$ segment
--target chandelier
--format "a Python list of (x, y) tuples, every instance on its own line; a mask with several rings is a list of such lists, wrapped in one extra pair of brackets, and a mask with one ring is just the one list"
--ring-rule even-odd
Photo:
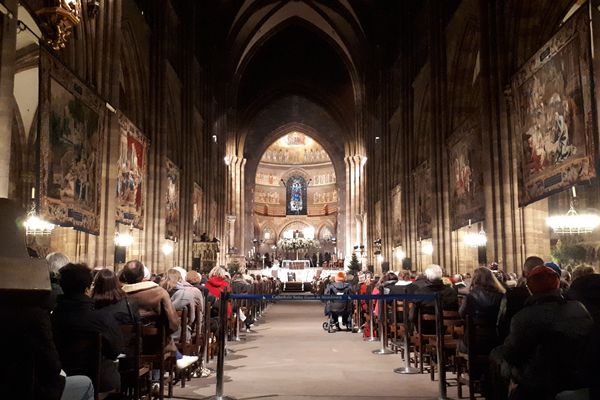
[(44, 31), (47, 42), (54, 50), (59, 50), (65, 47), (67, 40), (71, 33), (73, 27), (79, 24), (81, 12), (81, 0), (46, 0), (43, 7), (35, 12), (40, 20), (40, 28)]
[(434, 250), (432, 243), (428, 242), (423, 242), (421, 245), (421, 250), (423, 254), (431, 256), (433, 254)]
[(487, 244), (487, 236), (482, 226), (480, 230), (476, 233), (471, 231), (471, 220), (469, 220), (469, 232), (465, 236), (463, 240), (466, 246), (474, 248), (483, 247)]
[(551, 227), (554, 232), (558, 234), (583, 234), (592, 232), (600, 223), (600, 216), (591, 213), (587, 214), (578, 214), (572, 202), (571, 202), (569, 211), (563, 215), (557, 215), (548, 217), (546, 220), (547, 225)]
[(49, 235), (55, 227), (55, 225), (44, 220), (37, 215), (36, 211), (35, 202), (32, 202), (31, 208), (27, 214), (27, 218), (24, 222), (24, 226), (26, 230), (26, 235)]

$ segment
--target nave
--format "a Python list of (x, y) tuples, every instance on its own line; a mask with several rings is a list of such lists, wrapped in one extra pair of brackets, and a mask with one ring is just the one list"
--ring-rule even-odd
[[(437, 394), (437, 382), (431, 382), (428, 374), (408, 375), (396, 375), (393, 369), (404, 365), (400, 355), (375, 355), (370, 352), (378, 348), (379, 342), (363, 342), (362, 335), (343, 331), (330, 334), (321, 329), (324, 318), (321, 302), (307, 301), (271, 303), (252, 333), (246, 333), (243, 342), (229, 342), (228, 347), (231, 351), (225, 361), (225, 379), (224, 394), (241, 400), (262, 399), (282, 399), (291, 400), (316, 399), (323, 400), (334, 399), (373, 400), (410, 399), (435, 399)], [(208, 379), (192, 379), (184, 389), (178, 387), (175, 391), (175, 398), (186, 399), (202, 399), (214, 395), (215, 381), (214, 377)]]

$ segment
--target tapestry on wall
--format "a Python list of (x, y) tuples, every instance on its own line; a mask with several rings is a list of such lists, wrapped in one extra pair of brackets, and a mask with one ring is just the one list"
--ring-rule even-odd
[(482, 150), (480, 128), (478, 124), (469, 120), (454, 132), (448, 143), (448, 149), (450, 164), (450, 186), (451, 200), (450, 204), (452, 229), (455, 230), (468, 225), (470, 220), (476, 222), (483, 220), (485, 215), (485, 205), (481, 159)]
[(166, 198), (166, 238), (172, 240), (177, 240), (179, 236), (180, 195), (180, 170), (173, 162), (167, 159), (166, 162), (166, 175), (167, 179)]
[(400, 185), (397, 185), (392, 191), (392, 233), (393, 245), (396, 246), (400, 245), (402, 242), (402, 213), (401, 215), (402, 207), (402, 194)]
[(515, 123), (521, 158), (520, 190), (519, 203), (523, 206), (580, 182), (588, 181), (596, 176), (592, 124), (592, 108), (590, 54), (590, 34), (587, 13), (583, 12), (570, 19), (552, 39), (537, 52), (515, 76), (512, 83), (514, 103), (514, 111), (517, 117)]
[(132, 122), (126, 117), (122, 113), (118, 113), (118, 118), (120, 130), (120, 138), (116, 196), (117, 197), (116, 218), (117, 222), (133, 226), (139, 229), (143, 229), (143, 225), (145, 201), (145, 194), (144, 196), (147, 173), (147, 151), (148, 143), (146, 138)]
[(430, 164), (426, 161), (413, 170), (413, 192), (415, 196), (416, 223), (417, 233), (420, 239), (427, 239), (432, 237), (432, 218), (431, 214), (432, 206), (432, 198), (431, 171)]
[(193, 237), (193, 241), (201, 241), (201, 237), (204, 232), (202, 229), (202, 218), (203, 196), (203, 190), (199, 185), (195, 183), (194, 185), (193, 200), (193, 219), (192, 223)]
[(42, 49), (40, 60), (41, 73), (40, 88), (40, 167), (41, 171), (39, 184), (40, 196), (39, 210), (41, 215), (51, 222), (63, 226), (67, 226), (92, 234), (99, 234), (101, 171), (104, 137), (103, 128), (104, 102), (85, 86), (60, 63)]

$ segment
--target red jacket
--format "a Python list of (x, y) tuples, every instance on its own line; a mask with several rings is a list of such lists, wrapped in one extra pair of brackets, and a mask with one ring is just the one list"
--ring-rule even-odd
[[(208, 290), (215, 298), (220, 299), (221, 292), (226, 291), (230, 291), (230, 287), (229, 282), (222, 278), (217, 276), (213, 276), (206, 282), (205, 286)], [(228, 317), (230, 317), (232, 312), (232, 306), (231, 302), (228, 302)]]

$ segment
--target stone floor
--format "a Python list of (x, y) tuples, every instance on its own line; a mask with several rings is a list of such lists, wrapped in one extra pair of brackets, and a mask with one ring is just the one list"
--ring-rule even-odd
[[(225, 375), (224, 394), (241, 400), (262, 399), (320, 399), (380, 400), (395, 399), (435, 399), (438, 392), (437, 382), (431, 382), (428, 375), (400, 375), (393, 373), (393, 369), (404, 365), (399, 355), (375, 355), (370, 352), (378, 347), (378, 342), (373, 343), (363, 342), (362, 335), (345, 332), (326, 333), (321, 326), (324, 320), (321, 303), (299, 301), (271, 304), (254, 332), (246, 334), (246, 341), (229, 343), (231, 351), (225, 362)], [(177, 399), (204, 399), (215, 394), (215, 377), (190, 380), (185, 388), (178, 387), (174, 392)], [(448, 394), (454, 396), (454, 389)]]

